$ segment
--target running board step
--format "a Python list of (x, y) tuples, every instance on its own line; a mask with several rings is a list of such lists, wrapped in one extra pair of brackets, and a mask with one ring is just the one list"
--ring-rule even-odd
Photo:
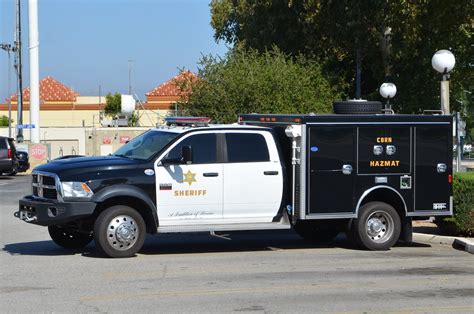
[(160, 233), (166, 233), (189, 232), (206, 232), (229, 231), (234, 231), (257, 230), (290, 229), (291, 225), (285, 215), (279, 222), (265, 223), (244, 223), (222, 224), (207, 224), (199, 225), (201, 224), (187, 225), (159, 226), (157, 232)]

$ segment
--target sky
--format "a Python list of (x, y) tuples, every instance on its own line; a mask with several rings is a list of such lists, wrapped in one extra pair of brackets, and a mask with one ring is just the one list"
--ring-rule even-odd
[[(201, 55), (225, 55), (229, 47), (222, 42), (216, 43), (210, 23), (210, 15), (209, 0), (38, 0), (40, 79), (51, 76), (83, 95), (99, 95), (99, 84), (103, 95), (109, 92), (128, 93), (129, 79), (129, 66), (131, 66), (131, 84), (133, 90), (141, 100), (145, 100), (145, 93), (176, 75), (182, 67), (196, 72)], [(15, 28), (15, 0), (0, 0), (0, 43), (13, 44)], [(23, 57), (23, 87), (29, 87), (28, 20), (28, 0), (21, 0)], [(9, 94), (15, 93), (16, 73), (11, 69), (11, 86), (8, 90), (8, 55), (5, 50), (0, 50), (0, 103), (4, 103)]]

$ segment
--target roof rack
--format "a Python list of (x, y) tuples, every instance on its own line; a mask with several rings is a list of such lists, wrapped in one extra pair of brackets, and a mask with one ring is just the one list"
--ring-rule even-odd
[(164, 119), (166, 123), (166, 125), (171, 126), (206, 126), (210, 123), (211, 119), (207, 117), (192, 117), (186, 116), (182, 117), (178, 116), (173, 116), (175, 117), (167, 117)]

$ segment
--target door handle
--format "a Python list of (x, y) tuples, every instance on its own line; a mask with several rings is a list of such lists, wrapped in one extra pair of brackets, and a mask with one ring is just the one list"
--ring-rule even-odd
[(437, 171), (438, 173), (442, 173), (446, 172), (447, 168), (447, 165), (443, 163), (438, 163), (437, 166)]
[(211, 172), (207, 173), (203, 173), (203, 176), (206, 177), (217, 177), (218, 175), (218, 173), (216, 172)]
[(343, 165), (342, 168), (342, 173), (345, 175), (350, 175), (352, 173), (353, 169), (351, 165), (345, 164), (347, 165)]
[(264, 171), (264, 175), (278, 175), (278, 171)]

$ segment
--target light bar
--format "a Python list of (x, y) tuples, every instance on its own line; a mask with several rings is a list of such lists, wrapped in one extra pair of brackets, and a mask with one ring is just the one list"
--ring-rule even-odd
[(207, 117), (166, 117), (165, 120), (166, 124), (169, 125), (192, 126), (201, 125), (207, 125), (210, 123), (211, 119)]

